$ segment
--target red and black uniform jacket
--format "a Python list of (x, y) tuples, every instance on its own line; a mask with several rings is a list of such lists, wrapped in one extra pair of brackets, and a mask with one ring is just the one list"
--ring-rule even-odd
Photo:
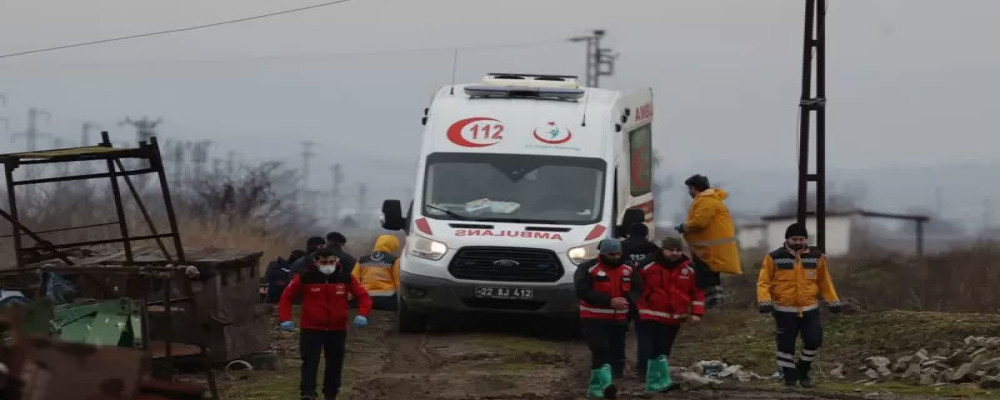
[(640, 294), (641, 280), (638, 274), (633, 273), (634, 268), (626, 264), (618, 266), (609, 266), (596, 259), (584, 263), (579, 266), (574, 276), (575, 289), (577, 296), (580, 300), (580, 319), (599, 320), (620, 323), (627, 323), (629, 319), (629, 310), (619, 310), (611, 307), (611, 299), (618, 297), (626, 298), (629, 302), (630, 306), (635, 305)]
[(679, 324), (691, 315), (703, 316), (704, 312), (705, 291), (697, 287), (695, 279), (695, 271), (690, 265), (690, 260), (685, 256), (673, 263), (660, 257), (654, 262), (643, 266), (639, 272), (642, 282), (641, 295), (638, 302), (638, 312), (640, 320), (650, 320), (665, 324), (675, 325)]
[(302, 295), (302, 304), (300, 328), (312, 330), (346, 330), (349, 310), (348, 293), (358, 300), (358, 314), (367, 317), (372, 307), (372, 302), (367, 292), (359, 282), (339, 263), (336, 271), (329, 275), (324, 275), (313, 265), (308, 266), (303, 273), (295, 275), (282, 294), (279, 304), (279, 321), (289, 321), (292, 317), (292, 302), (297, 295)]

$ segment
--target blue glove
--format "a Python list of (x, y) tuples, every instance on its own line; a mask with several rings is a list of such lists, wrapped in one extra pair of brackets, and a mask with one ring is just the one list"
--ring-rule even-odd
[(367, 326), (368, 322), (367, 318), (363, 316), (359, 315), (355, 317), (354, 322), (354, 326), (357, 327), (363, 327)]
[(685, 230), (684, 223), (681, 223), (675, 227), (675, 230), (679, 233), (683, 234)]
[(293, 321), (287, 321), (280, 323), (280, 325), (279, 326), (281, 330), (289, 332), (293, 332), (295, 329), (295, 325)]

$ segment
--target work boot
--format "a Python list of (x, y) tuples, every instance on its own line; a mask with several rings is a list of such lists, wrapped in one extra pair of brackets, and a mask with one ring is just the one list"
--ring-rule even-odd
[(591, 376), (588, 388), (588, 398), (604, 399), (614, 397), (607, 397), (609, 390), (615, 393), (614, 389), (611, 368), (609, 364), (604, 364), (599, 368), (591, 371)]
[(646, 392), (664, 392), (672, 388), (672, 381), (669, 368), (669, 364), (666, 356), (660, 356), (654, 360), (650, 360), (647, 367), (646, 384)]
[(789, 390), (793, 390), (797, 387), (798, 379), (798, 370), (795, 368), (782, 367), (782, 372), (784, 383), (785, 389)]
[(798, 379), (799, 385), (804, 388), (812, 388), (815, 386), (810, 377), (809, 374), (811, 367), (811, 362), (803, 361), (798, 361), (797, 364)]

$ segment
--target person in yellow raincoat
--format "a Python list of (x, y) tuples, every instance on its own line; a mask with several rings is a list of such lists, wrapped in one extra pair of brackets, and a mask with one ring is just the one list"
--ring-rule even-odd
[(742, 274), (740, 258), (732, 218), (724, 201), (729, 195), (720, 188), (711, 188), (707, 176), (695, 175), (686, 180), (684, 184), (688, 187), (690, 196), (694, 199), (689, 209), (686, 221), (675, 228), (684, 238), (692, 252), (697, 286), (706, 291), (706, 307), (712, 307), (721, 302), (724, 294), (721, 284), (721, 273), (734, 274)]
[(394, 254), (400, 247), (399, 239), (392, 235), (382, 235), (377, 238), (373, 253), (360, 258), (351, 274), (358, 279), (361, 284), (370, 295), (375, 309), (393, 311), (397, 310), (397, 292), (399, 288), (399, 259)]
[[(822, 328), (819, 311), (818, 297), (822, 296), (831, 312), (838, 313), (843, 309), (827, 266), (825, 255), (818, 249), (807, 247), (807, 230), (802, 224), (794, 223), (786, 230), (784, 246), (765, 256), (758, 279), (757, 290), (758, 305), (761, 313), (771, 313), (775, 319), (777, 348), (776, 359), (787, 388), (793, 388), (798, 384), (806, 388), (814, 387), (809, 375), (810, 368), (817, 355), (822, 342)], [(803, 346), (798, 363), (794, 361), (798, 336), (802, 336)]]

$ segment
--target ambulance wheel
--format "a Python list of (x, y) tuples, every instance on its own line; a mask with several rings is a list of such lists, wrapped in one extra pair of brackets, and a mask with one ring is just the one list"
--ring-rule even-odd
[(398, 314), (398, 329), (400, 333), (421, 333), (425, 331), (427, 322), (426, 320), (426, 316), (409, 309), (404, 300), (400, 299)]

